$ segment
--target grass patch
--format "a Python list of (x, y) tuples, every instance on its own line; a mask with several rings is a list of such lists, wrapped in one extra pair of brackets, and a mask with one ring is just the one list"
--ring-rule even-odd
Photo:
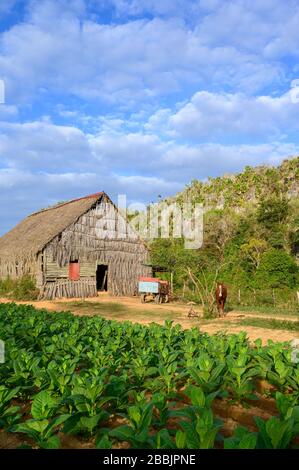
[(271, 329), (275, 329), (293, 331), (299, 331), (299, 321), (291, 321), (271, 319), (257, 318), (248, 318), (241, 321), (240, 321), (239, 325), (244, 326), (249, 326), (265, 328)]
[(115, 319), (121, 318), (123, 316), (132, 321), (137, 320), (149, 321), (162, 320), (168, 320), (181, 319), (181, 314), (174, 311), (159, 312), (161, 311), (143, 309), (141, 305), (140, 308), (131, 308), (122, 304), (114, 302), (92, 302), (81, 300), (83, 301), (74, 301), (65, 303), (61, 302), (55, 302), (62, 310), (69, 310), (74, 313), (92, 315), (100, 315), (108, 319), (110, 318)]
[(127, 306), (114, 302), (89, 302), (84, 300), (82, 301), (74, 301), (65, 303), (61, 302), (55, 302), (60, 306), (61, 306), (65, 309), (71, 310), (82, 313), (91, 314), (103, 314), (116, 315), (122, 313), (127, 313), (129, 310)]
[(8, 278), (4, 280), (0, 281), (0, 296), (8, 298), (12, 300), (21, 301), (36, 300), (39, 294), (39, 290), (36, 288), (36, 284), (34, 279), (29, 276), (25, 276), (18, 279), (12, 279)]
[(181, 320), (182, 318), (180, 313), (173, 311), (168, 311), (160, 312), (153, 310), (136, 310), (132, 311), (133, 316), (136, 313), (139, 317), (139, 315), (143, 317), (148, 320), (154, 319), (169, 320)]
[(228, 311), (234, 311), (246, 312), (255, 314), (259, 314), (271, 315), (271, 316), (275, 315), (279, 315), (284, 316), (282, 315), (293, 316), (298, 316), (299, 314), (299, 308), (295, 306), (292, 308), (288, 309), (280, 307), (266, 306), (255, 306), (257, 305), (248, 306), (236, 305), (238, 304), (231, 306), (230, 306)]

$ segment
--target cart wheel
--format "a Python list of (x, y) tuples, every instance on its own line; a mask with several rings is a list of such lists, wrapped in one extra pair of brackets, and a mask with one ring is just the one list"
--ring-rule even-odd
[(146, 294), (141, 294), (140, 298), (141, 302), (141, 303), (145, 303), (146, 301)]

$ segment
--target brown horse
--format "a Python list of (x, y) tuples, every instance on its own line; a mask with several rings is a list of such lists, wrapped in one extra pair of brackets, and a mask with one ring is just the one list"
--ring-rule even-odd
[(227, 297), (227, 287), (222, 282), (218, 282), (217, 285), (215, 293), (216, 300), (219, 317), (224, 316), (224, 308)]

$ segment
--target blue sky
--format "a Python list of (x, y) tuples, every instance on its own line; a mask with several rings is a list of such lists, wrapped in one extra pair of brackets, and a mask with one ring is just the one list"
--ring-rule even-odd
[(5, 84), (5, 103), (0, 105), (0, 235), (6, 231), (27, 214), (57, 201), (73, 198), (103, 190), (114, 198), (119, 193), (126, 193), (129, 201), (153, 202), (158, 195), (167, 196), (180, 190), (193, 179), (241, 171), (245, 165), (274, 164), (299, 153), (299, 103), (292, 101), (292, 81), (299, 78), (299, 0), (81, 0), (0, 0), (0, 78)]

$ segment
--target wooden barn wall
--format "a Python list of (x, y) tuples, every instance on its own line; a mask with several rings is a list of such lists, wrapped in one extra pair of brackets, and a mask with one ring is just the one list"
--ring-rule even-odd
[[(54, 280), (57, 278), (69, 278), (69, 265), (63, 266), (59, 266), (57, 262), (52, 260), (50, 255), (46, 254), (45, 269), (46, 267), (46, 280), (49, 281)], [(95, 277), (96, 265), (94, 261), (80, 260), (80, 277)]]
[(135, 291), (139, 275), (151, 275), (151, 269), (141, 264), (148, 261), (148, 253), (146, 248), (129, 227), (123, 218), (117, 220), (117, 211), (109, 204), (102, 202), (90, 210), (71, 226), (54, 239), (46, 248), (43, 254), (44, 258), (44, 270), (46, 283), (58, 279), (68, 278), (68, 270), (69, 262), (78, 259), (80, 263), (80, 278), (96, 276), (96, 268), (98, 264), (108, 265), (108, 291), (115, 295), (131, 294)]
[(8, 277), (12, 279), (16, 279), (25, 275), (28, 275), (33, 277), (37, 276), (38, 269), (38, 265), (37, 260), (26, 260), (26, 259), (15, 262), (11, 261), (11, 259), (2, 258), (0, 261), (0, 279), (7, 279)]
[(53, 282), (46, 282), (40, 290), (40, 298), (47, 299), (51, 300), (57, 298), (80, 298), (93, 297), (97, 294), (95, 278), (84, 277), (77, 281), (72, 281), (68, 279), (57, 279)]

